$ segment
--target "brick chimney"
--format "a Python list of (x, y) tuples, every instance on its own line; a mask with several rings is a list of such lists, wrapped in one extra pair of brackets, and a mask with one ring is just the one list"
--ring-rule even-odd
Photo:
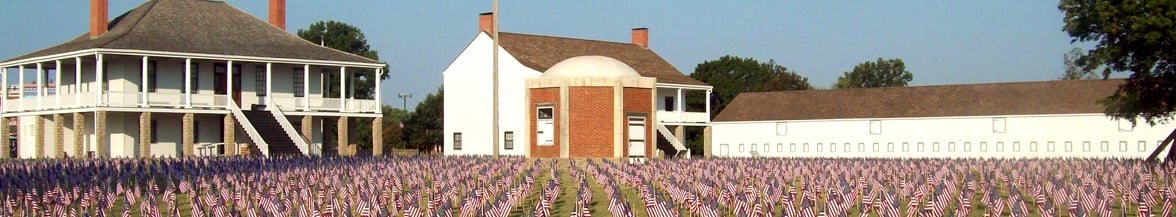
[(479, 31), (490, 33), (494, 32), (493, 31), (494, 23), (494, 16), (493, 12), (487, 12), (479, 14)]
[(282, 30), (286, 30), (286, 0), (268, 0), (268, 14), (269, 24), (273, 25)]
[(90, 0), (90, 37), (95, 37), (99, 36), (104, 33), (108, 30), (108, 0)]
[(649, 33), (648, 32), (648, 28), (635, 28), (631, 30), (631, 38), (632, 42), (630, 43), (640, 46), (644, 48), (648, 48), (649, 46), (648, 37)]

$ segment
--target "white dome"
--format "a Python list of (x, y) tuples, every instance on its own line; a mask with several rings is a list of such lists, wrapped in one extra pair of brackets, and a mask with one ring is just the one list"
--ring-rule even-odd
[(579, 56), (566, 59), (549, 68), (541, 77), (641, 77), (633, 68), (618, 60), (609, 57), (601, 56)]

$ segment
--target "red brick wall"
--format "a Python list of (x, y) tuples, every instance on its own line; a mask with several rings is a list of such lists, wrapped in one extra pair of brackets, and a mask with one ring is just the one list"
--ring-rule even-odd
[(614, 106), (613, 87), (569, 87), (569, 156), (573, 158), (611, 158), (613, 154), (613, 112)]
[(560, 140), (559, 134), (561, 127), (559, 124), (561, 115), (559, 98), (559, 88), (535, 88), (530, 89), (531, 105), (528, 106), (530, 118), (530, 132), (527, 132), (529, 139), (531, 156), (535, 158), (558, 158), (560, 154), (558, 145), (549, 145), (539, 146), (535, 129), (537, 129), (536, 110), (538, 104), (551, 104), (554, 108), (554, 119), (555, 125), (553, 129), (555, 144), (559, 144)]
[(622, 148), (624, 157), (629, 155), (628, 144), (628, 115), (639, 113), (646, 115), (646, 152), (645, 156), (652, 156), (653, 151), (655, 146), (653, 145), (656, 141), (653, 133), (654, 131), (653, 120), (651, 116), (652, 112), (652, 90), (648, 88), (624, 88), (623, 93), (623, 111), (625, 112), (624, 123), (624, 135)]

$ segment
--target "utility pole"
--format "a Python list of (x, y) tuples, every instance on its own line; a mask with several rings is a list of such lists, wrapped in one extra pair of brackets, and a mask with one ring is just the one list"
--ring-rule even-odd
[(396, 96), (401, 99), (402, 99), (403, 104), (403, 108), (406, 113), (407, 111), (407, 99), (413, 97), (412, 93), (400, 93)]
[(492, 72), (493, 79), (493, 103), (492, 107), (493, 119), (492, 139), (493, 149), (493, 157), (499, 157), (499, 107), (498, 109), (499, 101), (499, 71), (498, 62), (499, 56), (498, 52), (499, 42), (499, 19), (498, 0), (493, 0), (493, 12), (492, 16), (493, 22), (492, 32), (493, 36), (493, 74)]

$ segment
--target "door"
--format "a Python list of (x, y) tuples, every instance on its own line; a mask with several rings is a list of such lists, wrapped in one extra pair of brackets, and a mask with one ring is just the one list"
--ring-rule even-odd
[(628, 137), (628, 148), (630, 157), (644, 157), (646, 153), (647, 133), (645, 117), (643, 116), (629, 116), (628, 121), (627, 135)]
[(243, 90), (242, 83), (242, 66), (239, 64), (234, 64), (232, 73), (233, 83), (232, 97), (237, 106), (240, 107), (242, 101), (241, 96), (242, 88)]
[(219, 95), (229, 95), (238, 106), (240, 106), (241, 100), (241, 64), (233, 64), (233, 88), (232, 93), (228, 93), (227, 76), (227, 64), (219, 63), (214, 65), (214, 94)]
[(554, 145), (554, 111), (553, 107), (537, 107), (537, 116), (536, 137), (537, 139), (536, 144), (541, 145)]

